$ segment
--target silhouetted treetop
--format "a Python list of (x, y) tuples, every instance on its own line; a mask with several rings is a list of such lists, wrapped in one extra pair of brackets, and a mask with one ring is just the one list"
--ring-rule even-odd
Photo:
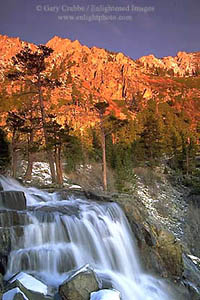
[[(53, 89), (57, 87), (61, 86), (61, 82), (57, 79), (53, 79), (49, 77), (43, 73), (46, 69), (46, 64), (45, 59), (49, 57), (53, 53), (53, 49), (43, 45), (38, 45), (36, 51), (31, 50), (28, 46), (25, 46), (20, 52), (15, 55), (17, 56), (12, 57), (13, 66), (15, 66), (15, 70), (13, 70), (6, 75), (7, 78), (12, 81), (21, 80), (25, 80), (28, 76), (31, 84), (36, 84), (42, 87)], [(32, 76), (32, 80), (30, 80), (30, 76)]]

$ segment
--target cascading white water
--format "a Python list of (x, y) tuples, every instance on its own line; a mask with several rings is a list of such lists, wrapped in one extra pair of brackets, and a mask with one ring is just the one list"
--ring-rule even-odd
[(28, 205), (33, 206), (27, 213), (28, 217), (27, 223), (24, 227), (24, 233), (20, 239), (14, 238), (12, 248), (10, 255), (8, 269), (5, 278), (7, 279), (17, 272), (22, 271), (29, 273), (35, 273), (50, 285), (58, 286), (67, 277), (66, 273), (76, 267), (80, 267), (86, 264), (90, 264), (98, 275), (102, 283), (102, 287), (112, 287), (120, 291), (123, 300), (169, 300), (163, 281), (143, 273), (138, 260), (137, 252), (129, 225), (125, 216), (119, 206), (115, 203), (98, 203), (77, 199), (56, 201), (56, 195), (44, 192), (34, 189), (27, 189), (10, 179), (5, 179), (1, 182), (5, 190), (23, 190), (26, 194)]

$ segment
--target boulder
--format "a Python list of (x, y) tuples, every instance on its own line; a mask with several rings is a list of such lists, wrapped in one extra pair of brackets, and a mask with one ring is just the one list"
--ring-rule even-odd
[(90, 294), (95, 291), (98, 291), (99, 289), (98, 281), (94, 272), (89, 266), (90, 265), (86, 265), (82, 267), (82, 268), (74, 270), (75, 271), (70, 272), (68, 278), (63, 282), (59, 288), (59, 293), (61, 297), (62, 300), (89, 300), (90, 298)]
[(29, 300), (23, 292), (18, 288), (14, 288), (10, 290), (3, 294), (2, 300)]
[(35, 300), (52, 300), (53, 298), (52, 296), (48, 295), (48, 289), (47, 285), (46, 285), (39, 280), (30, 275), (23, 272), (20, 272), (10, 279), (7, 285), (6, 285), (2, 300), (12, 300), (16, 299)]
[(0, 194), (0, 208), (6, 209), (19, 210), (25, 210), (26, 208), (26, 199), (24, 193), (25, 192), (19, 191), (1, 191)]

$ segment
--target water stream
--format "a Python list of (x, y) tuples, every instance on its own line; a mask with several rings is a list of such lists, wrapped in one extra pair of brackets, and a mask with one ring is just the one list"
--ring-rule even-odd
[(140, 265), (134, 238), (127, 220), (123, 212), (116, 203), (98, 203), (91, 201), (73, 198), (69, 200), (59, 198), (57, 193), (49, 193), (33, 188), (25, 188), (12, 179), (5, 178), (1, 180), (4, 190), (17, 190), (24, 191), (26, 195), (28, 207), (27, 212), (26, 224), (23, 229), (23, 235), (19, 238), (13, 235), (12, 250), (10, 254), (8, 268), (5, 276), (6, 280), (19, 271), (24, 271), (30, 274), (35, 274), (49, 285), (57, 287), (66, 277), (68, 272), (73, 269), (88, 264), (93, 267), (99, 278), (103, 287), (108, 287), (112, 286), (120, 292), (123, 300), (167, 300), (171, 299), (165, 291), (166, 287), (163, 281), (144, 273)]

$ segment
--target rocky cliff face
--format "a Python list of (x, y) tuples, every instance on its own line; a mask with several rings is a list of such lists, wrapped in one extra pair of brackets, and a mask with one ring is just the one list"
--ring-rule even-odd
[(152, 54), (147, 56), (141, 57), (138, 61), (143, 67), (142, 66), (143, 71), (147, 73), (154, 72), (155, 74), (159, 74), (159, 72), (165, 73), (169, 75), (177, 75), (182, 77), (185, 76), (192, 76), (196, 75), (199, 71), (200, 67), (200, 53), (191, 53), (181, 52), (182, 51), (178, 52), (176, 57), (172, 57), (170, 56), (162, 58), (161, 59), (157, 58), (153, 55)]
[[(187, 110), (195, 120), (200, 94), (199, 86), (200, 52), (194, 53), (178, 52), (177, 57), (166, 57), (159, 59), (152, 55), (142, 57), (135, 61), (121, 53), (114, 53), (107, 50), (95, 47), (89, 48), (80, 44), (79, 41), (73, 41), (55, 36), (46, 45), (54, 50), (49, 60), (49, 71), (56, 67), (63, 84), (62, 88), (56, 89), (52, 94), (51, 103), (60, 105), (60, 115), (66, 114), (66, 106), (61, 105), (60, 101), (61, 95), (64, 100), (63, 104), (71, 99), (73, 85), (75, 85), (86, 108), (91, 96), (95, 102), (98, 99), (109, 102), (111, 111), (113, 109), (118, 116), (123, 116), (122, 111), (116, 100), (120, 100), (133, 112), (132, 105), (136, 98), (139, 102), (139, 106), (143, 107), (148, 100), (153, 98), (159, 101), (169, 101), (176, 102), (176, 97), (183, 99), (188, 99), (178, 108)], [(2, 81), (6, 71), (11, 65), (11, 57), (15, 55), (23, 46), (27, 44), (34, 50), (34, 45), (22, 41), (18, 38), (11, 38), (0, 35), (0, 77)]]

